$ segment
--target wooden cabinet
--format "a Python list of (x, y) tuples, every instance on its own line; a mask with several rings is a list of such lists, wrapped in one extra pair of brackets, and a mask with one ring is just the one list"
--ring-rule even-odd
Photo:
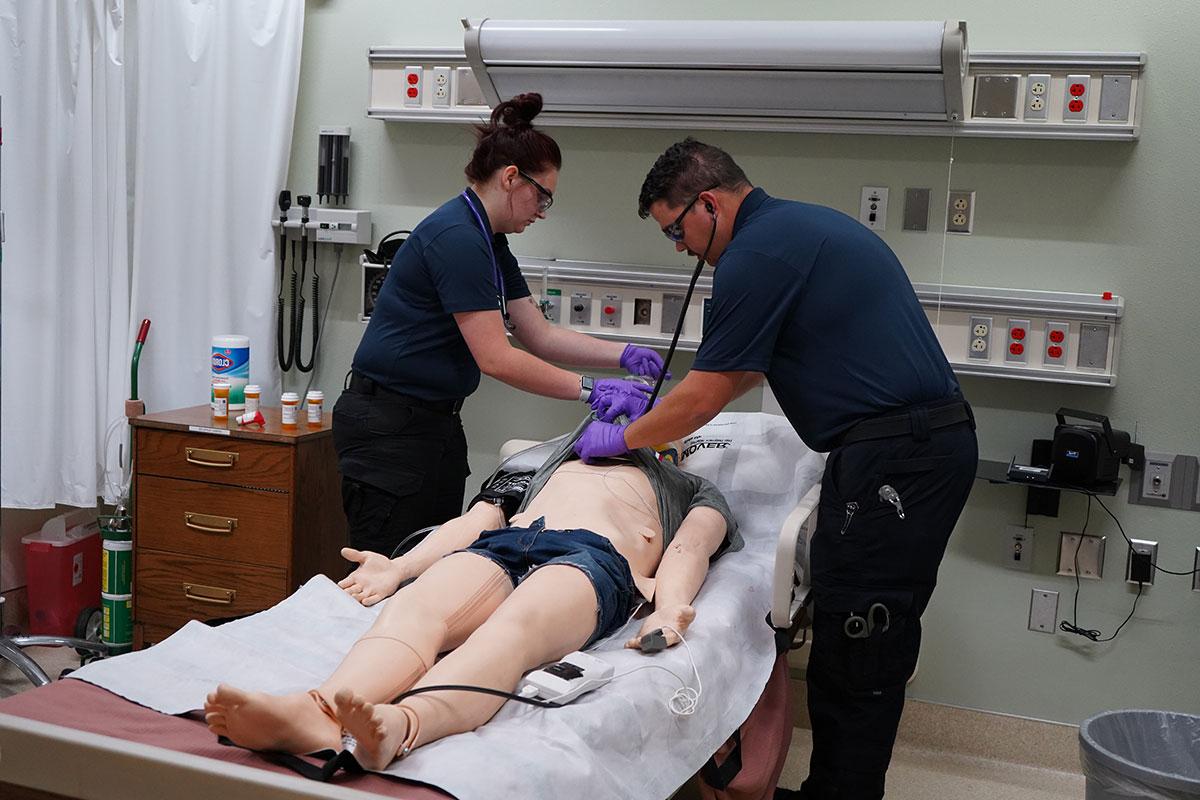
[(302, 418), (299, 429), (287, 431), (281, 428), (279, 408), (262, 408), (268, 424), (240, 429), (232, 418), (226, 423), (213, 420), (208, 405), (141, 416), (133, 420), (135, 440), (134, 549), (134, 635), (137, 648), (159, 641), (191, 620), (215, 620), (252, 613), (275, 605), (318, 572), (339, 580), (346, 572), (339, 550), (346, 544), (346, 523), (341, 507), (340, 485), (328, 412), (321, 427), (309, 427)]

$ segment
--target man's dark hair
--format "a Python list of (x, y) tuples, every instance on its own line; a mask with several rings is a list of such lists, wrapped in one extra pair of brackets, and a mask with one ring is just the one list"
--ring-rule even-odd
[(700, 192), (716, 188), (733, 190), (748, 186), (750, 182), (744, 172), (725, 151), (689, 137), (670, 146), (656, 161), (648, 173), (641, 188), (638, 211), (640, 217), (644, 219), (649, 216), (650, 206), (660, 200), (665, 200), (669, 206), (679, 206), (688, 202)]

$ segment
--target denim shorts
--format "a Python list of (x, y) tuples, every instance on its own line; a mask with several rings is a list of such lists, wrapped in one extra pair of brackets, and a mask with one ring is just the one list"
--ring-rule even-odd
[(597, 624), (584, 649), (624, 625), (634, 610), (640, 597), (636, 587), (627, 561), (606, 538), (584, 529), (545, 530), (543, 517), (526, 527), (508, 527), (482, 533), (476, 541), (462, 552), (476, 553), (490, 559), (502, 568), (516, 586), (538, 568), (554, 564), (568, 564), (581, 570), (592, 583), (598, 603)]

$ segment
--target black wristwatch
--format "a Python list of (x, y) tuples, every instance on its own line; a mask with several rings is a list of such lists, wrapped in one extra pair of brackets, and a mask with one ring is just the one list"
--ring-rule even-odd
[(580, 393), (579, 400), (582, 402), (589, 402), (594, 388), (595, 381), (592, 376), (582, 375), (580, 379)]

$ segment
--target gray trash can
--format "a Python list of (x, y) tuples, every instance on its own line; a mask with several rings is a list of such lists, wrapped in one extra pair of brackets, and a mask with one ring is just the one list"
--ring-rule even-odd
[(1081, 762), (1086, 781), (1086, 800), (1122, 800), (1126, 798), (1151, 798), (1155, 800), (1200, 800), (1200, 716), (1157, 710), (1118, 710), (1100, 713), (1084, 721), (1080, 727)]

